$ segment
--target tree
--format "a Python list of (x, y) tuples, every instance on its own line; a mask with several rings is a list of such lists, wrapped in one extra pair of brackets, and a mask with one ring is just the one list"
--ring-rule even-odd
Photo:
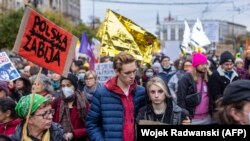
[(8, 14), (1, 15), (0, 20), (0, 49), (3, 48), (5, 48), (12, 49), (14, 45), (19, 28), (24, 11), (24, 9), (18, 9), (20, 10), (8, 12)]
[[(18, 32), (24, 12), (24, 9), (20, 9), (16, 11), (8, 11), (7, 13), (1, 14), (0, 19), (0, 49), (2, 48), (6, 48), (11, 50), (13, 48)], [(53, 22), (57, 25), (61, 27), (67, 31), (70, 32), (76, 36), (80, 39), (81, 39), (82, 34), (85, 30), (90, 38), (90, 39), (95, 36), (96, 31), (94, 30), (90, 30), (92, 29), (82, 23), (79, 24), (75, 27), (73, 27), (69, 20), (65, 18), (62, 14), (54, 11), (46, 11), (43, 13), (40, 11), (36, 9), (36, 10), (48, 19)]]
[(72, 26), (70, 22), (68, 22), (70, 21), (66, 19), (61, 13), (49, 10), (46, 11), (42, 14), (51, 21), (55, 23), (57, 25), (61, 27), (67, 31), (70, 32), (72, 32), (73, 27)]
[(78, 24), (75, 28), (74, 28), (72, 33), (80, 39), (81, 39), (81, 37), (84, 31), (85, 32), (86, 32), (89, 38), (89, 40), (93, 38), (93, 36), (94, 38), (96, 34), (96, 30), (92, 30), (91, 28), (87, 26), (83, 23)]

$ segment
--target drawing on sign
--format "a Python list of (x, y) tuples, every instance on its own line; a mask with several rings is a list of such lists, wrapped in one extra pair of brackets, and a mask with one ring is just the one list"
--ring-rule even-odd
[(0, 52), (0, 80), (8, 81), (17, 79), (21, 76), (20, 75), (10, 60), (5, 52)]

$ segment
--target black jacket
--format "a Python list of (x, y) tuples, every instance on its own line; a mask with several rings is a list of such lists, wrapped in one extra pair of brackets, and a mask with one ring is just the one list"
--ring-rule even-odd
[(153, 108), (151, 104), (149, 104), (145, 106), (140, 109), (138, 115), (136, 119), (138, 124), (139, 120), (145, 120), (156, 121), (172, 125), (180, 125), (184, 119), (186, 119), (187, 116), (189, 116), (187, 111), (181, 108), (170, 98), (168, 98), (167, 101), (167, 107), (165, 111), (165, 113), (162, 119), (162, 121), (158, 121), (157, 119), (157, 115), (154, 112)]
[(210, 93), (212, 94), (212, 101), (214, 102), (218, 99), (223, 96), (223, 93), (227, 85), (234, 81), (238, 80), (239, 78), (239, 77), (236, 71), (233, 71), (233, 73), (231, 79), (227, 77), (221, 67), (218, 67), (216, 71), (212, 74), (208, 84), (210, 89)]
[[(190, 115), (193, 116), (195, 112), (195, 107), (190, 107), (186, 105), (186, 103), (185, 99), (187, 95), (193, 94), (197, 92), (197, 88), (196, 83), (191, 75), (192, 74), (187, 73), (179, 80), (178, 84), (177, 99), (177, 105), (181, 106), (180, 107), (185, 109), (188, 110)], [(212, 98), (209, 86), (208, 87), (209, 106), (209, 111), (211, 115), (212, 109), (212, 103), (211, 98)], [(210, 81), (210, 78), (209, 79)]]
[[(60, 125), (56, 123), (52, 123), (52, 124), (49, 130), (50, 130), (50, 141), (67, 141), (63, 136), (63, 129)], [(18, 126), (16, 130), (16, 133), (10, 137), (13, 141), (21, 141), (22, 136), (22, 132), (23, 124), (22, 124), (18, 125)]]

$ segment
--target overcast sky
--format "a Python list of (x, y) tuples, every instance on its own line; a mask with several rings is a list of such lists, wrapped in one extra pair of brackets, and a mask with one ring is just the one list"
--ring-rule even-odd
[[(94, 15), (100, 18), (102, 22), (105, 17), (106, 9), (109, 8), (122, 15), (132, 20), (136, 23), (141, 26), (145, 29), (152, 33), (155, 33), (156, 27), (156, 16), (158, 11), (160, 17), (160, 21), (163, 21), (164, 17), (168, 17), (169, 12), (171, 12), (172, 17), (176, 18), (179, 20), (187, 19), (190, 20), (194, 20), (200, 17), (201, 21), (205, 19), (210, 19), (223, 20), (233, 22), (247, 26), (249, 32), (250, 30), (250, 0), (184, 0), (186, 1), (180, 0), (111, 0), (109, 1), (134, 2), (155, 3), (155, 5), (139, 4), (128, 4), (101, 2), (103, 0), (95, 0), (94, 4), (95, 6)], [(84, 22), (90, 22), (89, 18), (93, 13), (93, 1), (89, 0), (81, 0), (81, 17)], [(196, 4), (190, 5), (186, 3), (203, 3), (207, 2), (210, 4), (195, 5)], [(177, 5), (169, 5), (163, 4), (159, 5), (159, 3), (177, 3)], [(178, 3), (184, 3), (184, 5), (178, 5)], [(215, 4), (211, 4), (213, 2), (218, 2)]]

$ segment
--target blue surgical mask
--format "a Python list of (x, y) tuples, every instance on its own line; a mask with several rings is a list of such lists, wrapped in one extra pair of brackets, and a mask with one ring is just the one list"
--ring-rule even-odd
[(54, 89), (56, 89), (60, 88), (60, 81), (53, 81), (52, 79), (51, 84)]
[(240, 124), (243, 125), (250, 125), (250, 112), (249, 112), (247, 113), (246, 113), (248, 117), (248, 121), (249, 122), (245, 123), (241, 121)]
[(153, 72), (146, 72), (146, 76), (149, 78), (153, 76), (154, 75)]
[(74, 93), (74, 89), (71, 87), (65, 87), (63, 88), (62, 89), (63, 93), (65, 97), (66, 98), (71, 97)]
[(85, 73), (82, 73), (78, 74), (78, 80), (83, 80), (85, 75)]

